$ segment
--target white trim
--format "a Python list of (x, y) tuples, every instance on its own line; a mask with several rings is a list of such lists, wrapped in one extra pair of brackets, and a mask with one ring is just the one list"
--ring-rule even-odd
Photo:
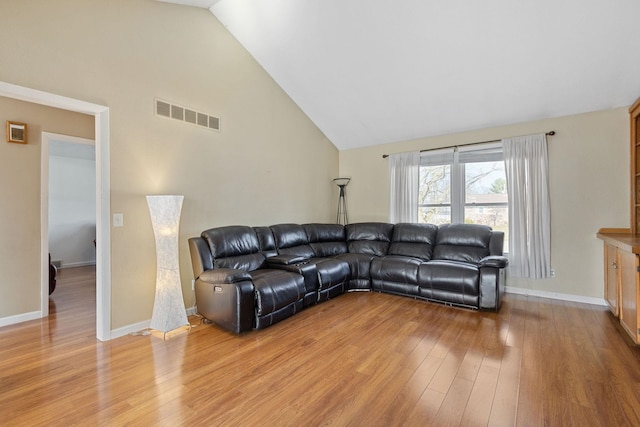
[[(108, 107), (8, 83), (0, 81), (0, 96), (6, 97), (95, 116), (96, 175), (96, 238), (97, 242), (96, 271), (96, 335), (99, 340), (104, 341), (111, 339), (111, 281), (110, 232), (110, 163), (109, 154), (110, 150), (109, 111)], [(48, 261), (48, 249), (42, 263), (41, 274), (48, 276), (48, 271), (44, 271)], [(41, 301), (46, 298), (42, 294)], [(41, 255), (45, 252), (41, 248)]]
[(607, 306), (606, 301), (602, 298), (589, 297), (577, 295), (560, 293), (537, 290), (511, 287), (507, 286), (505, 290), (507, 293), (538, 297), (566, 301), (589, 304), (601, 306)]
[(46, 132), (43, 131), (42, 134), (47, 136), (50, 140), (62, 141), (74, 143), (94, 146), (96, 142), (92, 139), (85, 138), (69, 135)]
[(5, 82), (0, 81), (0, 95), (3, 96), (20, 100), (81, 113), (91, 115), (97, 115), (109, 110), (108, 107), (79, 100), (58, 95)]
[(49, 201), (49, 135), (45, 132), (41, 132), (41, 171), (40, 194), (40, 204), (41, 208), (40, 217), (41, 241), (40, 245), (41, 253), (41, 282), (40, 309), (41, 317), (47, 317), (49, 314), (49, 245), (48, 231), (49, 227), (48, 223)]
[(22, 313), (17, 315), (0, 318), (0, 327), (11, 325), (27, 321), (38, 319), (43, 317), (41, 311), (33, 311), (35, 312)]
[(95, 262), (91, 261), (86, 261), (82, 262), (69, 263), (61, 264), (59, 268), (60, 269), (71, 268), (78, 267), (91, 266), (95, 266), (96, 264)]
[(115, 329), (111, 331), (111, 339), (115, 339), (124, 336), (134, 333), (142, 331), (146, 329), (149, 329), (151, 320), (149, 319), (144, 321), (133, 324), (127, 325), (123, 327)]
[[(139, 332), (150, 328), (151, 319), (143, 321), (118, 328), (111, 331), (111, 338), (113, 339), (121, 337), (127, 335)], [(196, 307), (191, 307), (186, 309), (187, 316), (196, 315), (197, 311)]]
[(110, 144), (109, 121), (109, 109), (95, 116), (96, 150), (96, 246), (96, 304), (97, 308), (96, 325), (97, 338), (102, 341), (111, 340), (111, 270), (110, 217)]

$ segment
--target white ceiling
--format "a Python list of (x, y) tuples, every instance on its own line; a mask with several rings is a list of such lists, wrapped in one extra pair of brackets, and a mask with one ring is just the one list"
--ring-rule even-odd
[(630, 105), (640, 94), (640, 60), (635, 43), (640, 15), (640, 2), (636, 0), (401, 0), (392, 2), (379, 0), (160, 0), (168, 2), (208, 8), (338, 148), (347, 149)]

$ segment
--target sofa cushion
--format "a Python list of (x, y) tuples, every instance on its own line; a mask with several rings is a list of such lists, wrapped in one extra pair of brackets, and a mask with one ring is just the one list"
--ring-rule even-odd
[(479, 270), (477, 266), (463, 262), (449, 261), (431, 261), (420, 264), (418, 271), (418, 282), (420, 295), (426, 298), (434, 299), (458, 304), (477, 307), (479, 299)]
[(269, 227), (261, 226), (253, 227), (255, 233), (258, 239), (260, 252), (267, 258), (278, 255), (276, 248), (275, 242), (272, 231)]
[(214, 259), (214, 268), (224, 268), (242, 270), (250, 272), (260, 269), (264, 266), (265, 259), (263, 255), (259, 253), (222, 258)]
[(309, 245), (312, 249), (316, 257), (328, 257), (340, 254), (347, 253), (347, 248), (345, 230), (344, 226), (339, 224), (305, 224), (303, 226), (307, 234)]
[(284, 255), (295, 255), (302, 256), (308, 259), (313, 257), (314, 253), (309, 244), (306, 232), (302, 225), (296, 224), (279, 224), (270, 226), (273, 233), (276, 247), (279, 254)]
[(389, 255), (384, 257), (374, 258), (371, 263), (371, 275), (372, 287), (374, 290), (405, 294), (410, 295), (419, 295), (418, 284), (418, 270), (423, 261), (410, 257)]
[(386, 256), (391, 240), (393, 228), (393, 224), (383, 223), (356, 223), (346, 225), (345, 227), (348, 250), (351, 253), (367, 254), (377, 256)]
[(276, 311), (288, 305), (302, 300), (304, 296), (305, 292), (304, 282), (302, 276), (294, 273), (281, 270), (262, 269), (251, 272), (252, 281), (254, 286), (256, 299), (256, 312), (259, 317)]
[(399, 223), (394, 225), (391, 244), (388, 250), (388, 255), (395, 255), (412, 257), (427, 261), (431, 259), (438, 229), (437, 225), (422, 223)]
[(490, 253), (489, 246), (492, 232), (490, 227), (484, 225), (472, 224), (446, 224), (438, 227), (436, 242), (432, 258), (434, 260), (446, 260), (473, 263), (477, 263)]
[(260, 268), (264, 265), (265, 257), (259, 250), (259, 244), (258, 239), (253, 229), (247, 226), (227, 226), (210, 229), (203, 232), (201, 236), (207, 243), (212, 254), (214, 268), (230, 268), (248, 271), (252, 271)]
[(315, 258), (310, 261), (316, 264), (318, 279), (318, 289), (320, 291), (331, 288), (337, 285), (346, 283), (350, 277), (350, 272), (349, 265), (346, 261), (330, 258)]
[(344, 261), (349, 265), (350, 275), (349, 283), (347, 289), (367, 290), (371, 289), (370, 267), (372, 259), (376, 257), (374, 255), (357, 253), (348, 253), (339, 255), (334, 258)]

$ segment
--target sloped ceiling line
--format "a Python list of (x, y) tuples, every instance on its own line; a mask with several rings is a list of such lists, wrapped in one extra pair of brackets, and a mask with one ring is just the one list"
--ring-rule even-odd
[(518, 2), (507, 0), (488, 0), (481, 2), (465, 0), (431, 1), (406, 0), (392, 3), (380, 0), (217, 0), (167, 0), (168, 2), (207, 8), (250, 53), (332, 142), (341, 150), (607, 109), (630, 105), (640, 94), (640, 56), (633, 55), (636, 21), (640, 13), (640, 2), (629, 0), (606, 2), (599, 0), (542, 0)]

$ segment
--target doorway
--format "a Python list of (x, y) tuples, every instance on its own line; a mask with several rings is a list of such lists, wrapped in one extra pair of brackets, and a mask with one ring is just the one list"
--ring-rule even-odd
[[(48, 229), (42, 229), (42, 245), (48, 249), (53, 264), (60, 268), (96, 266), (96, 180), (95, 141), (88, 139), (46, 132), (42, 132), (41, 147), (43, 159), (48, 156), (48, 173), (43, 166), (41, 187), (42, 199), (48, 199), (48, 209), (42, 208), (42, 215), (47, 215), (48, 219), (42, 218), (42, 223), (48, 225)], [(48, 290), (43, 288), (41, 294), (45, 294)]]
[[(110, 159), (109, 109), (108, 107), (0, 81), (0, 96), (6, 97), (90, 115), (95, 117), (96, 182), (96, 335), (99, 340), (104, 341), (111, 339), (111, 292), (110, 231)], [(41, 279), (48, 282), (48, 246), (41, 243)], [(41, 294), (41, 316), (48, 312), (48, 291)], [(48, 207), (48, 200), (41, 197), (41, 211), (43, 205)], [(44, 222), (41, 212), (41, 230), (49, 225)], [(46, 163), (42, 155), (42, 166)], [(46, 158), (48, 164), (48, 154)]]

